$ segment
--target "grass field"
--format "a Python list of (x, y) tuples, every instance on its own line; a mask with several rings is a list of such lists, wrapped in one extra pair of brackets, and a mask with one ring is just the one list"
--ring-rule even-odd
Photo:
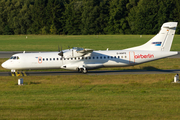
[[(27, 35), (27, 40), (25, 35), (0, 35), (0, 51), (58, 51), (58, 45), (63, 47), (63, 49), (68, 49), (68, 46), (73, 47), (77, 47), (90, 48), (96, 50), (105, 50), (108, 48), (111, 50), (123, 49), (143, 44), (153, 37), (155, 35), (143, 35), (141, 39), (139, 35), (90, 35), (82, 36), (84, 35), (79, 36), (71, 35), (73, 36), (45, 35)], [(174, 51), (180, 51), (180, 35), (175, 35), (171, 50)]]
[[(165, 120), (174, 119), (180, 119), (180, 96), (179, 98), (180, 90), (180, 84), (171, 83), (175, 74), (155, 74), (151, 75), (104, 75), (100, 76), (94, 75), (84, 75), (50, 76), (31, 76), (23, 77), (24, 81), (24, 85), (20, 86), (17, 85), (18, 77), (10, 77), (0, 76), (0, 119), (52, 119), (75, 120), (93, 119), (100, 120), (138, 119), (161, 119)], [(0, 36), (0, 51), (57, 51), (58, 47), (62, 45), (64, 49), (75, 46), (89, 48), (97, 50), (99, 49), (103, 50), (107, 48), (112, 49), (122, 49), (142, 44), (149, 40), (154, 35), (148, 35), (141, 38), (137, 35), (106, 35), (72, 36), (47, 36), (29, 35), (27, 36), (21, 35), (19, 36)], [(104, 69), (114, 70), (133, 69), (180, 69), (180, 58), (166, 58), (135, 66), (128, 67), (106, 68), (101, 68)], [(176, 35), (171, 50), (180, 51), (179, 45), (180, 45), (179, 39), (180, 35)], [(0, 65), (0, 71), (10, 71), (3, 69)], [(7, 59), (0, 59), (0, 64), (6, 60)]]
[(174, 74), (163, 74), (159, 75), (118, 75), (96, 76), (81, 75), (63, 76), (44, 76), (24, 77), (24, 86), (17, 86), (17, 77), (0, 77), (0, 83), (1, 87), (0, 92), (0, 119), (54, 119), (79, 120), (86, 119), (107, 120), (112, 119), (116, 120), (123, 119), (161, 119), (165, 120), (174, 119), (180, 119), (180, 101), (180, 96), (179, 98), (180, 90), (180, 84), (171, 83), (173, 80)]

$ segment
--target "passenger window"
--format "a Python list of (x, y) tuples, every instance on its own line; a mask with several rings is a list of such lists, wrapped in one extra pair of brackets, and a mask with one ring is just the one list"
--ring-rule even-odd
[(127, 58), (126, 55), (125, 58)]
[(84, 59), (84, 57), (81, 58)]
[(99, 58), (97, 57), (96, 57), (97, 59)]
[(106, 59), (106, 56), (104, 56), (104, 59)]
[(123, 56), (120, 57), (123, 58)]
[(57, 60), (59, 60), (58, 57)]
[(43, 60), (44, 61), (45, 61), (44, 57)]
[(59, 59), (62, 60), (62, 58)]
[(52, 60), (50, 57), (50, 62)]
[(48, 58), (46, 58), (46, 61), (48, 61)]
[(69, 58), (66, 59), (69, 60)]
[(70, 59), (73, 60), (73, 58)]
[(52, 59), (55, 60), (55, 58)]
[(84, 58), (87, 59), (87, 57)]
[(95, 57), (92, 58), (95, 59)]
[(113, 57), (116, 58), (116, 56)]
[(102, 57), (99, 58), (102, 59)]
[(113, 58), (113, 56), (110, 57)]
[(109, 55), (107, 58), (109, 59)]
[(41, 58), (39, 58), (39, 62), (41, 62)]
[(88, 58), (91, 59), (91, 57)]

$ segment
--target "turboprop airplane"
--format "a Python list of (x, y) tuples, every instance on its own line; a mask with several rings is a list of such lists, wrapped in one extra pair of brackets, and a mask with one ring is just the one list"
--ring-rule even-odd
[(122, 50), (108, 50), (108, 49), (104, 51), (95, 51), (91, 49), (87, 49), (74, 47), (75, 48), (64, 50), (62, 50), (58, 52), (50, 52), (32, 53), (28, 53), (22, 52), (24, 53), (15, 54), (8, 60), (3, 63), (2, 62), (2, 67), (11, 70), (11, 72), (15, 72), (16, 70), (35, 69), (50, 69), (59, 68), (70, 70), (76, 70), (83, 73), (87, 73), (88, 71), (89, 70), (104, 67), (113, 67), (130, 66), (147, 62), (167, 57), (172, 56), (178, 54), (178, 51), (172, 52), (170, 50), (175, 33), (176, 28), (177, 26), (177, 22), (167, 22), (162, 25), (160, 32), (146, 43), (142, 45), (135, 47)]

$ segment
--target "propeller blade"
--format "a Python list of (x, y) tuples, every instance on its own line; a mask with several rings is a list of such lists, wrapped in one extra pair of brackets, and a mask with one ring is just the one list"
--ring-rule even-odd
[(60, 49), (58, 44), (58, 52), (60, 52)]
[(63, 57), (63, 52), (59, 52), (61, 53), (57, 54)]
[(61, 48), (61, 52), (60, 50), (58, 45), (58, 48), (60, 53), (57, 54), (63, 57), (62, 45)]

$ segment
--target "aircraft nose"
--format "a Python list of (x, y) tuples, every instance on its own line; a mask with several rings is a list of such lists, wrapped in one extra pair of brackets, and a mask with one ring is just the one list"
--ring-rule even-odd
[(7, 63), (5, 62), (0, 65), (4, 68), (7, 68)]

